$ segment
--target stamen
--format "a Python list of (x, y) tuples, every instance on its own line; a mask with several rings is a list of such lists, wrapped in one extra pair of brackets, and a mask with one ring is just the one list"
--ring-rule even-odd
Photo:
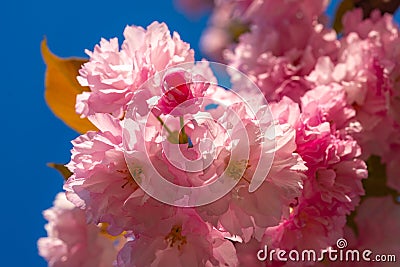
[(171, 230), (170, 232), (165, 238), (170, 247), (174, 247), (175, 244), (177, 244), (177, 246), (178, 250), (182, 250), (183, 244), (184, 246), (187, 242), (186, 237), (184, 236), (182, 236), (182, 227), (178, 225), (174, 225)]
[(231, 161), (228, 166), (226, 170), (226, 173), (227, 175), (235, 180), (237, 180), (241, 179), (245, 171), (249, 166), (248, 165), (248, 160), (244, 159), (243, 160), (235, 161)]
[(143, 174), (143, 169), (139, 166), (135, 166), (130, 168), (130, 172), (129, 170), (119, 170), (117, 171), (123, 174), (126, 174), (126, 177), (123, 179), (127, 181), (120, 187), (124, 189), (127, 185), (129, 185), (134, 188), (137, 188), (138, 186), (136, 182), (136, 178), (140, 183), (141, 179), (141, 175)]

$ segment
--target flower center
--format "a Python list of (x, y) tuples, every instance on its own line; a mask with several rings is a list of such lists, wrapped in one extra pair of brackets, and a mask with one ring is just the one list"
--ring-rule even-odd
[(136, 182), (137, 181), (141, 182), (142, 177), (141, 177), (143, 174), (143, 169), (139, 166), (131, 166), (129, 170), (119, 170), (118, 172), (125, 174), (124, 180), (126, 181), (121, 187), (121, 188), (125, 188), (128, 185), (136, 189), (138, 186)]
[(228, 166), (226, 170), (226, 174), (230, 177), (235, 180), (239, 180), (243, 175), (248, 166), (248, 160), (244, 159), (236, 161), (231, 161)]
[(141, 182), (142, 174), (143, 176), (143, 171), (142, 167), (138, 166), (134, 166), (133, 169), (131, 166), (130, 171), (130, 172), (135, 181), (137, 180), (137, 181)]
[(165, 238), (170, 247), (174, 247), (175, 244), (177, 244), (178, 251), (179, 250), (181, 250), (183, 245), (184, 245), (188, 242), (187, 241), (185, 236), (182, 236), (182, 227), (178, 225), (174, 225), (176, 226), (173, 226), (170, 232)]

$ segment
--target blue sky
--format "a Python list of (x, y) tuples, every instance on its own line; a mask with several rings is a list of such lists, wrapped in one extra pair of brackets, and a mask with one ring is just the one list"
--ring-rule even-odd
[(79, 1), (75, 0), (65, 1), (53, 1), (47, 0), (25, 1), (6, 1), (1, 4), (0, 27), (1, 68), (2, 106), (1, 138), (2, 142), (1, 166), (3, 185), (0, 195), (1, 211), (1, 266), (47, 266), (46, 262), (37, 254), (36, 240), (40, 237), (46, 235), (44, 228), (45, 221), (42, 217), (42, 210), (49, 208), (56, 193), (62, 190), (62, 179), (58, 173), (46, 166), (46, 162), (68, 162), (71, 148), (70, 141), (78, 135), (54, 116), (44, 102), (44, 77), (45, 67), (40, 52), (40, 42), (46, 35), (51, 51), (62, 57), (75, 56), (85, 57), (84, 48), (92, 49), (101, 37), (110, 38), (117, 36), (121, 38), (124, 27), (131, 24), (146, 26), (155, 20), (166, 22), (172, 30), (178, 31), (183, 39), (191, 43), (196, 50), (200, 33), (206, 22), (205, 18), (199, 21), (191, 21), (175, 11), (172, 2), (167, 0), (153, 1)]
[(102, 38), (121, 37), (124, 27), (133, 24), (146, 26), (155, 20), (166, 22), (171, 29), (179, 32), (183, 40), (189, 42), (196, 51), (197, 58), (201, 58), (198, 47), (200, 34), (206, 23), (206, 18), (195, 20), (189, 20), (183, 15), (175, 10), (171, 0), (133, 1), (53, 1), (47, 0), (25, 1), (6, 1), (2, 3), (0, 19), (0, 45), (1, 57), (0, 72), (2, 92), (2, 125), (1, 130), (2, 150), (0, 163), (2, 174), (2, 190), (0, 194), (2, 239), (1, 258), (0, 266), (47, 266), (46, 262), (37, 254), (36, 240), (40, 237), (46, 235), (44, 228), (45, 221), (42, 217), (42, 210), (49, 208), (56, 193), (62, 190), (62, 179), (56, 172), (46, 166), (46, 162), (69, 162), (70, 141), (78, 135), (54, 116), (45, 104), (44, 97), (44, 77), (45, 67), (40, 52), (40, 43), (45, 35), (51, 50), (61, 57), (76, 56), (85, 57), (84, 49), (91, 49)]

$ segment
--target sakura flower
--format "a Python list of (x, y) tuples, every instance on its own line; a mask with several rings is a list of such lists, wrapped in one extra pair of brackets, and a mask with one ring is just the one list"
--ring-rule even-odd
[[(242, 238), (247, 243), (255, 233), (256, 229), (269, 227), (278, 224), (283, 214), (288, 211), (291, 201), (300, 194), (303, 175), (302, 171), (306, 169), (301, 158), (294, 152), (296, 148), (295, 141), (295, 131), (288, 125), (269, 125), (275, 128), (276, 147), (260, 136), (260, 133), (250, 119), (251, 115), (246, 113), (242, 103), (237, 103), (232, 105), (242, 122), (237, 122), (230, 117), (228, 112), (220, 118), (233, 125), (244, 124), (245, 132), (236, 132), (242, 136), (239, 140), (248, 139), (249, 157), (245, 159), (237, 158), (231, 154), (230, 158), (231, 162), (225, 161), (225, 171), (240, 182), (228, 194), (214, 202), (197, 209), (202, 217), (216, 226), (220, 225), (227, 231)], [(256, 178), (262, 178), (262, 182), (256, 191), (250, 193), (249, 188)], [(270, 167), (269, 173), (265, 172), (263, 177), (256, 177), (257, 173), (266, 166)], [(238, 142), (239, 151), (245, 151)], [(271, 153), (274, 153), (274, 159), (270, 158)], [(231, 137), (235, 140), (235, 132)]]
[(257, 257), (257, 254), (259, 250), (260, 250), (262, 246), (260, 242), (253, 238), (247, 243), (241, 242), (235, 242), (234, 244), (237, 252), (237, 256), (241, 266), (256, 267), (260, 267), (265, 266), (265, 262), (260, 261)]
[[(358, 248), (375, 248), (378, 253), (397, 252), (400, 246), (396, 238), (399, 210), (397, 200), (388, 197), (360, 199), (364, 192), (362, 180), (368, 176), (364, 159), (376, 155), (386, 168), (388, 186), (400, 192), (400, 83), (400, 53), (399, 30), (392, 16), (372, 12), (370, 18), (364, 19), (360, 9), (345, 14), (343, 35), (339, 40), (334, 32), (323, 24), (322, 12), (327, 7), (328, 0), (248, 1), (217, 0), (209, 28), (202, 37), (202, 48), (214, 57), (227, 61), (230, 66), (221, 66), (231, 77), (216, 80), (217, 66), (206, 61), (194, 62), (194, 53), (176, 32), (171, 34), (164, 23), (154, 22), (146, 28), (131, 26), (125, 28), (121, 47), (116, 38), (101, 41), (92, 51), (86, 51), (90, 58), (80, 69), (78, 82), (90, 90), (78, 95), (75, 108), (78, 114), (89, 119), (99, 130), (83, 134), (72, 141), (71, 161), (66, 165), (73, 175), (64, 183), (65, 194), (59, 194), (52, 208), (44, 212), (48, 237), (38, 240), (39, 252), (52, 266), (133, 266), (298, 266), (275, 261), (265, 263), (257, 260), (257, 252), (266, 245), (272, 249), (325, 249), (332, 246), (344, 235)], [(181, 4), (189, 8), (210, 6), (210, 1), (182, 0)], [(346, 227), (347, 218), (361, 204), (354, 217), (357, 233)], [(384, 230), (378, 229), (370, 218), (372, 213), (383, 221)], [(124, 236), (117, 245), (109, 234), (121, 237), (122, 232)], [(379, 242), (386, 243), (384, 248), (378, 247)]]
[[(364, 98), (356, 103), (357, 117), (361, 124), (365, 130), (358, 135), (356, 137), (363, 149), (365, 156), (374, 155), (381, 156), (382, 160), (387, 166), (386, 170), (388, 175), (387, 180), (390, 187), (400, 191), (399, 182), (399, 178), (394, 170), (393, 166), (398, 160), (398, 148), (400, 145), (400, 121), (399, 116), (400, 98), (400, 94), (398, 78), (400, 74), (399, 69), (400, 48), (399, 41), (399, 27), (394, 21), (393, 16), (388, 14), (382, 15), (377, 11), (372, 12), (369, 19), (362, 21), (360, 9), (347, 14), (344, 19), (345, 31), (349, 39), (354, 38), (353, 42), (347, 41), (344, 45), (344, 49), (353, 51), (353, 45), (358, 48), (363, 57), (368, 56), (369, 60), (363, 60), (355, 66), (356, 73), (355, 80), (357, 85), (365, 87), (363, 94)], [(360, 90), (348, 88), (355, 93)], [(343, 52), (343, 59), (348, 55)]]
[(203, 13), (213, 7), (213, 0), (175, 0), (175, 3), (177, 7), (186, 13), (192, 15), (197, 15)]
[(164, 74), (162, 88), (163, 94), (159, 100), (157, 107), (164, 114), (170, 114), (174, 116), (182, 116), (186, 113), (197, 113), (200, 109), (200, 104), (199, 102), (204, 95), (209, 85), (209, 83), (206, 78), (198, 74), (192, 76), (192, 74), (182, 69), (173, 69), (175, 68), (169, 70)]
[(77, 96), (76, 112), (84, 116), (93, 115), (96, 111), (101, 111), (105, 113), (110, 113), (114, 112), (119, 117), (120, 109), (128, 100), (132, 92), (129, 92), (129, 85), (133, 82), (132, 77), (132, 71), (133, 67), (128, 67), (133, 65), (132, 60), (127, 57), (121, 55), (117, 38), (109, 40), (102, 39), (99, 45), (96, 45), (93, 52), (86, 50), (90, 58), (89, 62), (85, 63), (79, 71), (78, 81), (83, 86), (88, 86), (92, 92), (84, 92)]
[(229, 32), (225, 28), (215, 27), (210, 27), (203, 33), (200, 40), (201, 50), (210, 58), (216, 61), (220, 62), (224, 62), (223, 56), (223, 52), (229, 45), (232, 41)]
[(54, 202), (54, 207), (44, 211), (44, 217), (49, 221), (45, 228), (49, 236), (38, 239), (39, 254), (45, 258), (48, 262), (48, 266), (53, 267), (67, 267), (71, 266), (82, 267), (109, 267), (113, 266), (113, 261), (116, 259), (117, 251), (114, 245), (114, 241), (103, 234), (100, 228), (93, 224), (87, 224), (84, 211), (76, 207), (66, 199), (64, 193), (59, 193)]
[(387, 164), (388, 184), (399, 191), (398, 177), (393, 170), (393, 165), (397, 157), (395, 152), (400, 144), (400, 123), (397, 110), (400, 102), (398, 101), (400, 93), (397, 88), (399, 72), (398, 61), (400, 57), (399, 48), (399, 33), (398, 26), (394, 23), (392, 15), (381, 16), (378, 11), (372, 12), (371, 17), (362, 21), (362, 10), (354, 10), (346, 14), (343, 21), (345, 35), (341, 40), (341, 47), (336, 61), (326, 57), (319, 57), (315, 70), (306, 78), (318, 86), (323, 85), (331, 87), (334, 82), (345, 90), (345, 97), (348, 107), (354, 108), (355, 115), (353, 125), (357, 124), (358, 131), (353, 131), (352, 135), (359, 143), (363, 151), (363, 158), (366, 159), (372, 155), (380, 156), (383, 163)]
[[(321, 58), (315, 70), (310, 76), (311, 79), (316, 79), (317, 84), (322, 84), (337, 83), (342, 86), (346, 94), (346, 102), (355, 107), (356, 115), (355, 119), (362, 125), (362, 132), (355, 136), (364, 149), (364, 156), (367, 157), (372, 154), (381, 155), (388, 152), (389, 137), (394, 125), (393, 119), (388, 116), (388, 105), (387, 100), (390, 93), (387, 78), (382, 80), (378, 80), (377, 72), (378, 56), (380, 48), (376, 46), (369, 40), (362, 40), (353, 33), (346, 37), (342, 44), (342, 49), (339, 57), (340, 61), (335, 65), (326, 58)], [(321, 77), (326, 75), (326, 73), (333, 73), (324, 82)], [(385, 130), (381, 127), (384, 123), (390, 125)]]
[[(296, 108), (296, 104), (287, 99), (272, 105), (272, 111), (281, 122), (285, 120), (290, 121), (296, 130), (296, 150), (306, 163), (307, 171), (304, 181), (302, 194), (292, 206), (290, 213), (283, 217), (281, 222), (278, 226), (267, 228), (263, 238), (263, 243), (275, 248), (294, 249), (321, 249), (330, 246), (343, 235), (343, 228), (346, 221), (346, 216), (357, 206), (361, 196), (364, 192), (360, 181), (367, 176), (365, 163), (358, 158), (361, 153), (359, 146), (350, 136), (344, 135), (333, 127), (328, 120), (338, 114), (335, 105), (322, 102), (330, 100), (318, 97), (310, 101), (311, 93), (302, 99), (301, 109)], [(287, 104), (286, 108), (282, 107)]]
[[(370, 197), (364, 200), (358, 208), (354, 218), (354, 228), (346, 227), (344, 237), (348, 242), (347, 250), (353, 250), (357, 249), (360, 253), (360, 259), (362, 251), (369, 250), (373, 253), (369, 256), (370, 261), (366, 261), (362, 260), (358, 262), (332, 262), (331, 266), (338, 267), (376, 267), (384, 265), (391, 267), (395, 267), (400, 256), (400, 243), (397, 238), (398, 226), (400, 222), (400, 208), (399, 203), (390, 196), (384, 197)], [(387, 259), (385, 263), (376, 261), (376, 257), (382, 258), (376, 255), (384, 255), (383, 257)], [(371, 217), (380, 219), (378, 224), (376, 220), (371, 220)]]
[(122, 116), (127, 104), (132, 98), (133, 94), (143, 83), (157, 72), (180, 63), (189, 62), (193, 62), (194, 58), (194, 54), (187, 43), (183, 42), (178, 34), (174, 32), (172, 37), (166, 25), (163, 23), (154, 22), (145, 29), (141, 27), (131, 26), (126, 27), (124, 31), (125, 39), (120, 49), (116, 38), (109, 41), (102, 39), (99, 45), (96, 45), (93, 52), (85, 51), (90, 57), (89, 62), (85, 63), (81, 69), (78, 80), (82, 86), (88, 86), (91, 92), (85, 92), (77, 96), (76, 111), (84, 117), (98, 113), (111, 113), (118, 118)]
[[(227, 50), (225, 57), (229, 65), (245, 73), (261, 90), (268, 100), (279, 100), (284, 96), (290, 97), (297, 102), (302, 95), (307, 91), (310, 85), (305, 78), (313, 69), (319, 56), (335, 57), (338, 47), (335, 33), (318, 23), (318, 18), (322, 13), (327, 1), (274, 1), (248, 1), (250, 3), (241, 14), (250, 22), (250, 31), (241, 35), (238, 43), (232, 51)], [(240, 87), (243, 81), (234, 77), (233, 82), (234, 87)]]
[[(200, 41), (201, 48), (204, 53), (211, 58), (220, 62), (224, 61), (223, 54), (224, 50), (234, 44), (242, 33), (246, 32), (248, 27), (246, 21), (242, 21), (243, 17), (239, 15), (237, 11), (239, 10), (240, 2), (236, 1), (224, 1), (214, 1), (215, 5), (208, 22), (208, 26), (202, 34)], [(245, 3), (249, 1), (241, 1)]]
[[(143, 139), (144, 147), (148, 147), (150, 164), (155, 168), (140, 181), (140, 185), (146, 187), (145, 191), (159, 200), (170, 204), (185, 201), (185, 197), (191, 196), (188, 201), (193, 204), (193, 200), (213, 199), (218, 201), (198, 209), (203, 218), (213, 223), (214, 227), (223, 226), (225, 230), (238, 235), (247, 240), (252, 236), (255, 228), (275, 225), (279, 222), (283, 212), (288, 212), (290, 203), (300, 194), (302, 179), (301, 172), (306, 169), (301, 158), (295, 152), (295, 130), (288, 125), (274, 125), (267, 115), (263, 118), (256, 117), (267, 113), (267, 106), (260, 106), (257, 115), (233, 93), (224, 91), (227, 94), (232, 94), (236, 97), (226, 97), (218, 106), (217, 111), (202, 108), (211, 102), (199, 103), (202, 111), (195, 114), (185, 114), (179, 119), (164, 113), (160, 124), (166, 131), (154, 132), (156, 137), (149, 142)], [(158, 106), (161, 102), (151, 103), (152, 96), (151, 81), (149, 86), (144, 86), (143, 95), (144, 101), (134, 97), (130, 111), (125, 119), (136, 129), (142, 120), (154, 119), (155, 115), (151, 110), (151, 105)], [(221, 188), (205, 190), (200, 193), (194, 193), (200, 186), (220, 184)], [(187, 139), (174, 139), (170, 137), (180, 129), (184, 129)], [(179, 186), (187, 186), (188, 193), (178, 198), (181, 187), (170, 186), (165, 180)], [(221, 90), (211, 88), (210, 92), (206, 92), (205, 96), (212, 97), (222, 94)], [(182, 83), (186, 82), (182, 74), (173, 72), (175, 81)], [(274, 135), (268, 136), (276, 130), (278, 134), (278, 144), (275, 148)], [(138, 151), (131, 154), (137, 161), (141, 160)], [(142, 108), (140, 102), (149, 104), (148, 108)], [(215, 192), (222, 192), (218, 198), (214, 199)], [(238, 222), (230, 221), (232, 216), (237, 217)], [(230, 189), (230, 184), (234, 188), (232, 192), (222, 190)], [(271, 176), (267, 175), (272, 164)], [(275, 162), (273, 162), (273, 154), (277, 154)], [(265, 196), (270, 200), (265, 202)]]
[(73, 145), (71, 161), (67, 166), (73, 174), (64, 185), (66, 192), (67, 198), (77, 206), (85, 210), (88, 217), (88, 221), (96, 224), (102, 222), (109, 223), (109, 231), (115, 235), (121, 233), (124, 229), (124, 224), (129, 220), (122, 210), (124, 203), (129, 196), (140, 189), (132, 177), (124, 158), (122, 136), (122, 130), (120, 121), (109, 115), (104, 114), (91, 117), (92, 122), (101, 130), (98, 132), (91, 131), (79, 137), (73, 141)]
[(334, 129), (340, 130), (342, 129), (352, 133), (358, 132), (353, 124), (357, 122), (355, 118), (356, 112), (352, 106), (347, 102), (347, 95), (345, 89), (339, 84), (333, 82), (326, 85), (317, 86), (311, 90), (306, 93), (301, 99), (302, 105), (316, 105), (321, 112), (331, 124)]
[(224, 235), (202, 220), (193, 209), (177, 209), (175, 215), (157, 222), (156, 226), (152, 228), (145, 234), (135, 236), (134, 240), (127, 243), (118, 255), (117, 266), (121, 267), (126, 266), (212, 266), (238, 266), (238, 262), (233, 244), (229, 241), (224, 239)]
[[(400, 243), (397, 237), (399, 229), (398, 226), (400, 222), (400, 209), (399, 202), (396, 202), (390, 195), (385, 197), (372, 197), (365, 200), (357, 210), (357, 213), (354, 219), (358, 230), (358, 235), (356, 235), (356, 243), (351, 244), (360, 250), (367, 249), (373, 251), (373, 255), (371, 259), (378, 254), (391, 255), (395, 255), (397, 261), (400, 257)], [(380, 263), (371, 262), (367, 264), (361, 266), (378, 266)], [(397, 262), (389, 262), (384, 265), (396, 267)], [(371, 220), (371, 216), (378, 218), (380, 223), (378, 225), (375, 220)]]

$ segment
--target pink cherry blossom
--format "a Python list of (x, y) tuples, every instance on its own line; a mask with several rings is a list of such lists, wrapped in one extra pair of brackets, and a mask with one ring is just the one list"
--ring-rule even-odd
[(214, 1), (212, 0), (175, 0), (175, 3), (177, 7), (189, 15), (197, 15), (203, 13), (207, 11), (213, 7)]
[(231, 46), (234, 41), (235, 37), (235, 31), (241, 31), (246, 29), (246, 25), (234, 16), (235, 9), (239, 3), (238, 1), (214, 1), (215, 5), (212, 13), (210, 17), (208, 22), (208, 26), (203, 33), (200, 40), (201, 50), (209, 57), (219, 62), (223, 62), (223, 53), (225, 49)]
[(110, 223), (109, 229), (110, 233), (117, 234), (121, 233), (124, 229), (124, 225), (129, 219), (124, 213), (123, 209), (124, 203), (131, 195), (140, 189), (132, 177), (127, 165), (125, 161), (122, 144), (122, 130), (120, 121), (114, 118), (110, 115), (99, 115), (90, 118), (100, 130), (99, 132), (89, 132), (79, 137), (73, 141), (73, 145), (71, 161), (67, 166), (73, 174), (64, 185), (66, 192), (67, 198), (77, 206), (85, 210), (89, 221), (96, 224), (102, 222)]
[[(311, 87), (305, 78), (313, 69), (317, 60), (321, 56), (327, 56), (335, 58), (338, 46), (335, 33), (318, 22), (318, 18), (322, 13), (327, 1), (279, 1), (274, 1), (254, 1), (240, 13), (250, 24), (250, 31), (240, 36), (238, 45), (231, 51), (226, 52), (226, 59), (229, 65), (245, 73), (262, 91), (268, 100), (280, 100), (284, 95), (296, 101)], [(243, 82), (239, 79), (233, 79), (234, 86), (240, 86)]]
[(125, 109), (133, 94), (142, 84), (157, 72), (180, 63), (189, 62), (193, 62), (194, 58), (194, 52), (190, 49), (189, 45), (181, 40), (179, 35), (175, 32), (171, 35), (166, 25), (163, 23), (154, 22), (145, 29), (135, 26), (129, 26), (125, 28), (124, 33), (125, 39), (120, 49), (116, 38), (109, 41), (102, 39), (99, 45), (96, 45), (93, 52), (85, 51), (90, 57), (89, 61), (82, 66), (78, 80), (82, 86), (88, 86), (91, 91), (83, 93), (77, 97), (76, 111), (84, 117), (98, 113), (111, 113), (115, 116), (120, 117)]
[(54, 207), (44, 211), (44, 217), (48, 220), (48, 224), (45, 226), (48, 236), (38, 239), (39, 254), (47, 260), (50, 267), (68, 267), (72, 266), (81, 267), (112, 267), (117, 254), (117, 250), (114, 246), (114, 241), (103, 234), (100, 228), (93, 224), (87, 224), (84, 211), (76, 207), (66, 199), (64, 193), (59, 193), (54, 202)]
[(146, 234), (135, 236), (133, 241), (128, 242), (119, 253), (117, 262), (117, 266), (121, 267), (128, 266), (222, 266), (238, 266), (238, 262), (233, 244), (229, 241), (225, 239), (223, 234), (202, 220), (193, 209), (177, 209), (173, 216), (162, 219), (154, 227), (150, 228)]
[(352, 106), (347, 102), (347, 95), (345, 89), (339, 84), (333, 82), (326, 85), (317, 86), (311, 90), (306, 93), (301, 99), (301, 103), (306, 106), (317, 106), (321, 113), (325, 116), (327, 121), (331, 122), (331, 127), (338, 130), (344, 130), (353, 133), (358, 131), (356, 122), (355, 118), (356, 112)]
[[(226, 169), (224, 170), (240, 181), (233, 190), (222, 198), (205, 206), (199, 207), (198, 210), (201, 216), (208, 221), (212, 222), (216, 226), (220, 225), (227, 231), (234, 235), (240, 236), (247, 243), (258, 228), (265, 228), (278, 224), (281, 218), (282, 214), (288, 210), (290, 202), (301, 193), (303, 175), (302, 172), (306, 170), (304, 163), (299, 155), (293, 152), (296, 150), (295, 137), (295, 131), (288, 125), (272, 125), (275, 129), (276, 147), (265, 148), (263, 153), (262, 146), (269, 146), (268, 142), (262, 142), (258, 132), (250, 120), (251, 116), (242, 107), (243, 103), (237, 103), (230, 106), (239, 114), (243, 122), (236, 122), (229, 116), (223, 114), (222, 118), (226, 118), (226, 122), (236, 125), (244, 122), (247, 138), (251, 142), (245, 146), (250, 147), (249, 158), (245, 160), (246, 165), (242, 167), (239, 163), (244, 160), (233, 158), (233, 162), (228, 163), (225, 159)], [(253, 179), (257, 168), (261, 168), (257, 164), (261, 156), (261, 164), (267, 164), (268, 160), (273, 160), (267, 156), (273, 151), (275, 152), (273, 161), (268, 176), (264, 177), (265, 181), (261, 185), (255, 192), (249, 193), (249, 184)], [(244, 172), (240, 175), (240, 169), (244, 167)], [(236, 176), (230, 173), (235, 170)], [(241, 136), (240, 140), (247, 139)], [(230, 137), (235, 139), (235, 134)]]
[(248, 242), (247, 243), (241, 242), (235, 242), (235, 247), (237, 252), (237, 256), (240, 263), (240, 266), (255, 267), (260, 267), (265, 266), (265, 262), (258, 260), (257, 255), (258, 251), (260, 250), (262, 246), (260, 242), (253, 238)]
[(399, 96), (398, 83), (397, 78), (399, 74), (398, 61), (400, 57), (399, 42), (399, 31), (393, 20), (392, 16), (387, 14), (382, 16), (376, 11), (372, 13), (370, 19), (362, 20), (362, 10), (354, 10), (346, 14), (343, 21), (345, 35), (341, 40), (341, 45), (336, 61), (326, 57), (319, 57), (315, 70), (306, 78), (318, 86), (323, 85), (331, 87), (333, 83), (338, 87), (342, 87), (345, 92), (345, 100), (348, 106), (354, 109), (355, 115), (354, 120), (349, 124), (357, 127), (350, 127), (354, 138), (359, 142), (363, 152), (363, 158), (367, 159), (370, 155), (380, 156), (383, 163), (387, 164), (388, 185), (400, 191), (398, 179), (393, 167), (396, 161), (396, 149), (400, 144), (400, 122), (398, 118)]
[(188, 113), (197, 113), (200, 109), (200, 103), (209, 85), (209, 83), (206, 78), (198, 74), (194, 75), (183, 69), (176, 69), (172, 68), (167, 71), (162, 79), (162, 88), (163, 94), (159, 100), (157, 107), (164, 114), (170, 114), (174, 116), (182, 116)]
[[(397, 266), (400, 255), (400, 243), (398, 239), (398, 226), (400, 222), (400, 212), (399, 203), (390, 196), (383, 197), (370, 197), (364, 200), (358, 208), (354, 218), (354, 223), (352, 228), (346, 226), (344, 238), (347, 240), (348, 245), (345, 249), (350, 250), (357, 249), (361, 253), (365, 250), (369, 250), (373, 253), (369, 257), (372, 261), (363, 261), (360, 255), (361, 261), (345, 262), (332, 262), (331, 266), (338, 267), (378, 267), (383, 265), (391, 267)], [(377, 262), (374, 258), (378, 255), (384, 255), (388, 260), (388, 255), (395, 255), (396, 261)], [(321, 267), (324, 265), (316, 265)]]
[[(372, 197), (365, 200), (357, 210), (357, 213), (354, 219), (357, 226), (358, 232), (356, 239), (356, 243), (351, 244), (361, 250), (366, 249), (373, 251), (373, 255), (380, 254), (390, 255), (395, 255), (397, 260), (400, 258), (400, 240), (397, 238), (399, 230), (398, 226), (400, 222), (400, 209), (399, 202), (394, 199), (390, 196), (384, 197)], [(395, 266), (399, 263), (393, 262), (384, 264), (387, 266)], [(378, 263), (373, 263), (365, 266), (378, 266)], [(379, 219), (379, 223), (375, 220), (371, 220), (371, 217)]]
[[(398, 148), (400, 145), (400, 101), (400, 94), (398, 77), (400, 73), (399, 68), (400, 48), (399, 27), (394, 21), (393, 16), (389, 14), (381, 15), (377, 10), (371, 13), (370, 18), (362, 21), (362, 15), (360, 10), (356, 10), (347, 14), (344, 18), (344, 29), (349, 39), (354, 38), (353, 43), (347, 42), (344, 45), (344, 49), (354, 51), (357, 49), (364, 59), (354, 66), (357, 71), (354, 78), (356, 84), (365, 88), (363, 93), (364, 99), (356, 103), (357, 117), (361, 124), (364, 130), (356, 137), (363, 149), (364, 156), (374, 155), (381, 156), (382, 160), (387, 166), (387, 184), (400, 192), (399, 177), (396, 172), (394, 166), (398, 161)], [(347, 58), (344, 54), (343, 58)]]
[[(360, 197), (364, 192), (360, 181), (367, 176), (365, 163), (358, 158), (361, 153), (359, 146), (350, 136), (344, 135), (329, 123), (328, 118), (334, 120), (334, 116), (338, 114), (336, 106), (329, 102), (339, 100), (318, 97), (311, 99), (313, 95), (309, 94), (303, 98), (300, 108), (295, 108), (296, 104), (287, 99), (272, 105), (273, 114), (282, 122), (286, 120), (291, 122), (296, 131), (296, 150), (306, 163), (307, 171), (304, 181), (302, 194), (292, 206), (291, 210), (278, 226), (267, 228), (263, 238), (263, 243), (275, 248), (290, 249), (321, 249), (332, 245), (342, 235), (347, 216), (358, 204)], [(344, 117), (341, 113), (339, 117)]]
[[(322, 21), (328, 0), (256, 1), (217, 0), (209, 25), (202, 39), (203, 49), (211, 56), (227, 62), (229, 66), (221, 66), (231, 76), (220, 79), (217, 66), (206, 61), (194, 62), (194, 51), (175, 32), (171, 34), (164, 23), (154, 22), (147, 27), (126, 26), (121, 47), (116, 38), (101, 41), (92, 51), (86, 51), (90, 58), (80, 69), (78, 82), (89, 89), (78, 95), (75, 108), (78, 114), (89, 119), (99, 129), (81, 135), (72, 141), (71, 160), (66, 166), (72, 174), (64, 185), (65, 192), (58, 195), (53, 207), (44, 212), (48, 236), (38, 241), (39, 252), (53, 267), (86, 266), (138, 266), (307, 266), (312, 263), (259, 262), (256, 253), (266, 245), (271, 249), (313, 249), (317, 251), (335, 246), (337, 239), (344, 237), (350, 242), (350, 248), (371, 248), (376, 253), (398, 254), (399, 199), (394, 196), (372, 197), (365, 193), (362, 182), (368, 175), (365, 159), (378, 155), (384, 169), (387, 186), (400, 192), (400, 71), (400, 50), (399, 29), (392, 16), (373, 11), (369, 18), (364, 18), (361, 10), (350, 11), (343, 16), (343, 33), (340, 37)], [(190, 9), (210, 5), (210, 1), (181, 0)], [(353, 215), (354, 223), (349, 227), (348, 215)], [(224, 89), (229, 79), (232, 84), (231, 90)], [(376, 266), (372, 263), (359, 266)]]

